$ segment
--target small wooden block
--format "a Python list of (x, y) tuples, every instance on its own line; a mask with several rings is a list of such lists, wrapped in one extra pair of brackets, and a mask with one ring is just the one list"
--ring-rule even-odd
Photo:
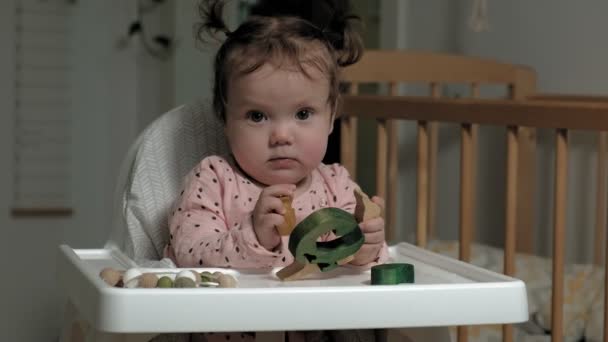
[(296, 218), (295, 217), (295, 212), (292, 206), (292, 197), (288, 196), (281, 196), (280, 198), (286, 211), (284, 217), (284, 223), (277, 227), (279, 234), (285, 236), (290, 235), (295, 227)]
[(356, 199), (356, 205), (354, 213), (355, 218), (358, 223), (364, 222), (371, 219), (378, 217), (382, 215), (382, 210), (379, 205), (370, 200), (368, 196), (357, 187), (354, 191), (355, 201)]
[(319, 266), (315, 264), (309, 263), (303, 264), (295, 260), (293, 263), (287, 266), (280, 270), (276, 273), (277, 277), (283, 281), (297, 280), (302, 278), (312, 273), (316, 272), (320, 272)]
[(353, 260), (354, 260), (354, 254), (343, 259), (338, 261), (337, 263), (339, 266), (343, 266), (343, 265), (347, 264)]

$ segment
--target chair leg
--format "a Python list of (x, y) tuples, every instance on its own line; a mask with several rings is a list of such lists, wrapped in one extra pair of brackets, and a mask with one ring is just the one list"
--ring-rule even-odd
[(75, 306), (68, 300), (65, 307), (64, 318), (59, 341), (62, 342), (84, 342), (87, 332), (89, 328), (86, 322), (82, 321), (79, 316), (80, 316)]

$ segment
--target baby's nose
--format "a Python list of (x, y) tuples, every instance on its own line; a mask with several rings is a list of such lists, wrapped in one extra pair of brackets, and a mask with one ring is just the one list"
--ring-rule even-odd
[(274, 146), (275, 145), (282, 145), (289, 144), (293, 143), (293, 137), (292, 130), (289, 124), (281, 123), (273, 126), (273, 128), (270, 137), (270, 144)]

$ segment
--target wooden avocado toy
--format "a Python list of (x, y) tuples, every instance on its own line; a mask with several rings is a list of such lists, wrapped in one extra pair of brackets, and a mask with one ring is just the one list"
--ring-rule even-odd
[[(312, 273), (319, 272), (326, 272), (351, 261), (364, 242), (364, 236), (358, 224), (363, 221), (382, 215), (381, 208), (370, 200), (360, 189), (356, 187), (355, 192), (356, 205), (355, 216), (339, 208), (322, 208), (312, 213), (294, 227), (289, 240), (289, 249), (295, 259), (293, 263), (278, 271), (276, 275), (280, 279), (284, 281), (301, 279)], [(322, 242), (318, 241), (319, 237), (331, 231), (338, 237), (334, 240)]]

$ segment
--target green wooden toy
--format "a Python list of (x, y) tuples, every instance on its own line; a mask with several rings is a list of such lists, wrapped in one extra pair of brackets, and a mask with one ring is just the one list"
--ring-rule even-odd
[(414, 267), (412, 264), (404, 263), (389, 263), (373, 266), (371, 269), (371, 285), (394, 285), (404, 283), (414, 283)]
[[(356, 253), (364, 243), (364, 236), (353, 215), (339, 208), (323, 208), (311, 214), (298, 224), (291, 233), (289, 243), (289, 250), (294, 256), (297, 262), (304, 264), (316, 264), (321, 272), (329, 271), (339, 266), (339, 262)], [(338, 237), (333, 240), (325, 242), (318, 242), (319, 237), (332, 231)]]

